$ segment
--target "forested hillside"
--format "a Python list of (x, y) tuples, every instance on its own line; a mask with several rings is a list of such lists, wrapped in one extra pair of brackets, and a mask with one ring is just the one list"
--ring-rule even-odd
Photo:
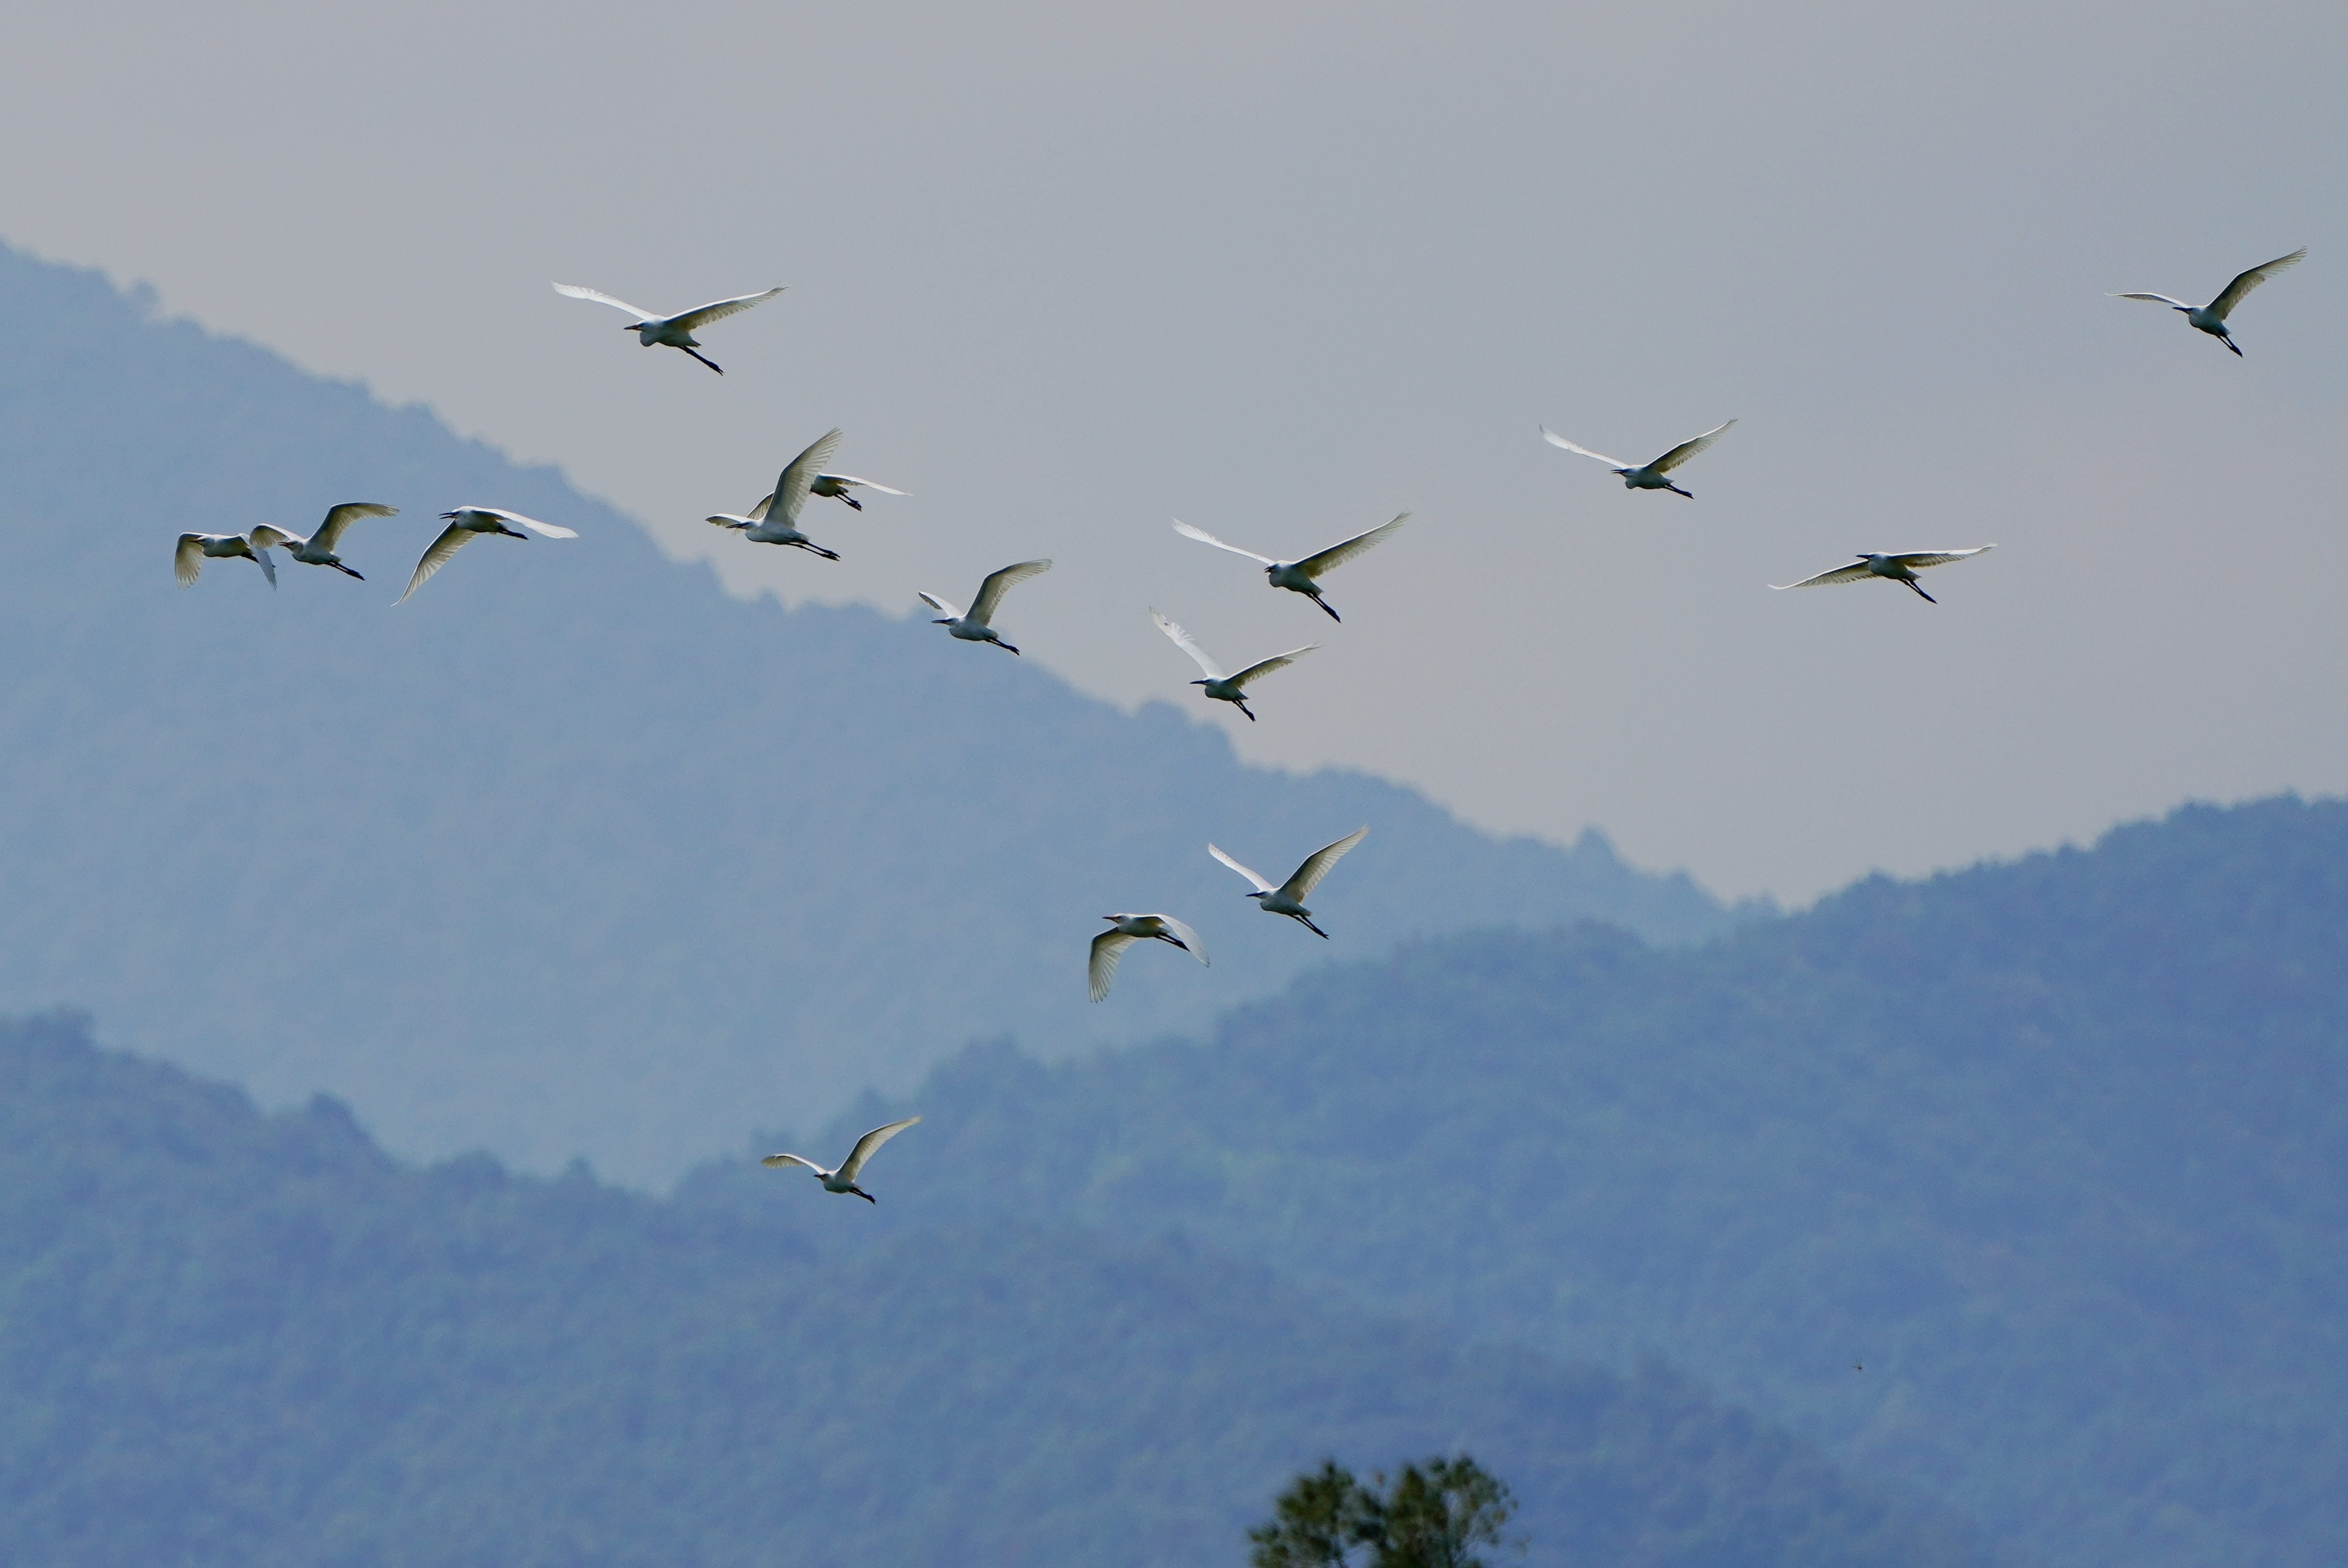
[[(1047, 1067), (1003, 1044), (971, 1050), (904, 1101), (873, 1102), (832, 1129), (830, 1142), (905, 1105), (929, 1119), (889, 1152), (891, 1181), (923, 1194), (923, 1211), (1062, 1220), (1134, 1238), (1175, 1231), (1278, 1269), (1318, 1300), (1410, 1312), (1478, 1337), (1622, 1366), (1657, 1351), (1821, 1440), (1844, 1463), (1928, 1487), (2038, 1560), (2066, 1568), (2327, 1568), (2347, 1559), (2348, 1402), (2348, 804), (2281, 799), (2116, 829), (2097, 845), (1910, 883), (1869, 880), (1798, 917), (1757, 924), (1696, 950), (1657, 951), (1607, 927), (1443, 939), (1312, 973), (1277, 999), (1236, 1009), (1207, 1044), (1172, 1043)], [(760, 1173), (714, 1168), (688, 1189), (713, 1204), (744, 1201)]]
[[(1498, 917), (1540, 926), (1590, 914), (1668, 938), (1718, 929), (1724, 914), (1689, 881), (1633, 873), (1594, 835), (1570, 851), (1479, 835), (1414, 794), (1355, 774), (1295, 777), (1238, 765), (1220, 733), (1160, 704), (1127, 716), (1023, 661), (951, 641), (923, 620), (729, 600), (705, 569), (666, 562), (636, 527), (544, 469), (521, 469), (433, 420), (149, 312), (98, 278), (0, 250), (0, 300), (16, 326), (0, 367), (0, 527), (11, 561), (0, 589), (0, 1009), (98, 1008), (114, 1041), (236, 1079), (277, 1103), (327, 1089), (361, 1105), (377, 1135), (411, 1154), (487, 1148), (550, 1171), (582, 1152), (610, 1173), (654, 1182), (738, 1139), (759, 1116), (823, 1114), (869, 1083), (901, 1088), (969, 1039), (1004, 1030), (1062, 1050), (1207, 1024), (1229, 1001), (1267, 993), (1325, 951), (1303, 931), (1269, 929), (1203, 851), (1210, 835), (1271, 864), (1369, 822), (1374, 833), (1322, 903), (1340, 953), (1380, 953), (1400, 938)], [(289, 565), (275, 594), (246, 561), (214, 560), (193, 589), (175, 589), (169, 562), (179, 532), (312, 528), (332, 503), (397, 505), (401, 517), (356, 525), (342, 548), (368, 581)], [(1216, 966), (1128, 965), (1112, 1008), (1086, 1006), (1083, 958), (1098, 914), (1134, 907), (1190, 910)], [(577, 528), (578, 539), (479, 542), (407, 604), (389, 608), (445, 508), (496, 504)], [(890, 527), (947, 526), (910, 504)]]
[[(1111, 1242), (1052, 1219), (936, 1223), (933, 1191), (875, 1164), (879, 1209), (775, 1174), (724, 1203), (655, 1201), (571, 1174), (520, 1178), (480, 1155), (420, 1170), (386, 1157), (333, 1102), (263, 1118), (238, 1091), (92, 1047), (75, 1019), (0, 1025), (0, 1561), (54, 1568), (820, 1568), (843, 1563), (1229, 1566), (1288, 1475), (1334, 1451), (1365, 1467), (1466, 1447), (1516, 1485), (1538, 1560), (1628, 1568), (1968, 1568), (1987, 1561), (1948, 1520), (1849, 1479), (1807, 1446), (1654, 1365), (1626, 1378), (1519, 1351), (1463, 1349), (1450, 1337), (1359, 1313), (1178, 1236)], [(845, 1245), (883, 1213), (901, 1221), (875, 1244)]]

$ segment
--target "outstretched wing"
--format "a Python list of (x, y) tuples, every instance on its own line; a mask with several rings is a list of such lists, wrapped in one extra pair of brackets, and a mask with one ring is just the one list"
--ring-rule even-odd
[(1304, 861), (1280, 891), (1290, 897), (1300, 901), (1306, 897), (1338, 860), (1366, 835), (1369, 827), (1365, 825), (1354, 833), (1315, 852)]
[(835, 1174), (847, 1181), (853, 1182), (866, 1162), (880, 1146), (904, 1129), (922, 1119), (917, 1115), (865, 1132), (858, 1141), (850, 1153)]
[(1171, 522), (1175, 531), (1186, 537), (1233, 553), (1238, 553), (1269, 567), (1277, 564), (1272, 559), (1226, 543), (1202, 529), (1176, 519)]
[(248, 536), (247, 544), (252, 550), (252, 558), (260, 567), (273, 589), (278, 588), (277, 578), (273, 558), (268, 548), (252, 536)]
[(880, 493), (901, 497), (909, 493), (864, 478), (848, 475), (825, 473), (815, 476), (817, 479), (826, 480), (841, 487), (860, 487), (872, 489)]
[(583, 286), (556, 282), (551, 285), (558, 293), (573, 298), (605, 303), (628, 313), (638, 322), (654, 322), (661, 319), (656, 313), (644, 311), (606, 293)]
[(1295, 568), (1308, 578), (1316, 578), (1368, 551), (1401, 528), (1412, 515), (1406, 512), (1386, 523), (1296, 562)]
[(2295, 264), (2306, 256), (2306, 248), (2246, 271), (2237, 276), (2209, 307), (2210, 313), (2222, 320), (2251, 291), (2272, 275)]
[(806, 501), (810, 487), (820, 467), (833, 456), (842, 438), (842, 432), (836, 427), (801, 452), (781, 473), (775, 492), (769, 497), (765, 517), (772, 519), (779, 507), (779, 520), (787, 527), (794, 527)]
[(396, 515), (397, 507), (372, 503), (345, 503), (332, 507), (313, 537), (313, 543), (331, 553), (336, 549), (340, 537), (355, 520), (361, 517), (388, 517)]
[(1190, 656), (1210, 680), (1226, 679), (1226, 673), (1196, 642), (1185, 629), (1152, 608), (1148, 612), (1152, 620), (1162, 632)]
[(744, 529), (750, 526), (756, 519), (725, 515), (712, 515), (704, 519), (713, 525), (730, 529)]
[(682, 313), (672, 319), (671, 324), (690, 333), (703, 326), (748, 309), (784, 292), (787, 286), (780, 285), (759, 293), (715, 302)]
[(1091, 1001), (1099, 1003), (1108, 994), (1119, 962), (1126, 949), (1139, 939), (1112, 927), (1103, 931), (1091, 940), (1088, 965), (1089, 997)]
[(1626, 470), (1633, 466), (1580, 446), (1541, 426), (1540, 433), (1549, 443), (1561, 448), (1599, 461), (1619, 471)]
[(1211, 856), (1243, 876), (1260, 893), (1269, 893), (1276, 890), (1274, 886), (1257, 873), (1241, 864), (1210, 842), (1209, 847)]
[(1901, 553), (1894, 556), (1893, 559), (1911, 569), (1936, 566), (1957, 561), (1995, 548), (1994, 544), (1955, 550)]
[(489, 507), (470, 507), (468, 510), (496, 517), (510, 523), (517, 524), (550, 538), (574, 538), (578, 537), (575, 530), (561, 526), (547, 524), (505, 509)]
[(1646, 466), (1656, 474), (1668, 473), (1704, 450), (1737, 421), (1731, 420), (1671, 449)]
[(1773, 589), (1784, 589), (1858, 581), (1872, 575), (1866, 562), (1862, 561), (1830, 569), (1791, 584), (1770, 584)]
[(1202, 942), (1195, 931), (1186, 924), (1172, 917), (1161, 914), (1157, 917), (1175, 934), (1203, 966), (1210, 967), (1210, 961)]
[(257, 525), (248, 535), (248, 543), (257, 550), (272, 548), (294, 541), (296, 538), (272, 525)]
[(963, 612), (950, 602), (924, 591), (917, 590), (917, 597), (932, 609), (952, 619), (958, 620), (963, 619)]
[(2110, 295), (2112, 297), (2161, 303), (2177, 309), (2188, 310), (2192, 308), (2182, 302), (2155, 293), (2146, 292), (2122, 292)]
[(1048, 558), (1014, 564), (990, 574), (984, 579), (968, 618), (982, 626), (988, 625), (1004, 595), (1014, 586), (1050, 569), (1053, 563)]
[(1320, 645), (1315, 642), (1257, 662), (1230, 678), (1233, 683), (1242, 688), (1261, 677), (1290, 664), (1299, 658), (1318, 649)]
[(474, 532), (452, 521), (421, 557), (401, 598), (395, 604), (401, 603), (423, 583), (434, 575), (468, 542), (476, 536)]
[(183, 588), (191, 586), (198, 580), (203, 558), (201, 548), (202, 536), (195, 533), (184, 533), (179, 537), (174, 557), (175, 575), (178, 585)]
[(795, 1164), (802, 1166), (820, 1175), (827, 1175), (830, 1173), (811, 1161), (794, 1153), (778, 1153), (763, 1157), (761, 1163), (769, 1167), (778, 1167), (787, 1164)]

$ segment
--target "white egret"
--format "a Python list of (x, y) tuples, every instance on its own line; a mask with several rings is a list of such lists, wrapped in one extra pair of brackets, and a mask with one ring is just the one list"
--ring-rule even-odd
[(1542, 426), (1540, 434), (1553, 446), (1598, 460), (1613, 469), (1623, 480), (1627, 488), (1666, 489), (1692, 499), (1692, 495), (1669, 480), (1668, 474), (1705, 449), (1737, 421), (1732, 420), (1679, 445), (1645, 465), (1626, 464), (1577, 445)]
[(284, 547), (294, 561), (329, 567), (364, 581), (363, 576), (344, 563), (335, 550), (341, 536), (358, 517), (390, 517), (397, 514), (397, 508), (375, 503), (345, 503), (330, 508), (319, 528), (307, 538), (293, 535), (272, 525), (263, 525), (252, 530), (252, 538), (257, 548)]
[(2190, 325), (2218, 338), (2240, 358), (2242, 353), (2230, 338), (2227, 323), (2228, 314), (2257, 286), (2274, 274), (2298, 263), (2308, 252), (2302, 249), (2241, 272), (2207, 306), (2195, 306), (2153, 292), (2124, 292), (2109, 296), (2162, 303), (2185, 314)]
[(760, 293), (715, 302), (673, 316), (660, 317), (599, 291), (577, 285), (556, 282), (551, 287), (565, 296), (604, 303), (614, 307), (634, 317), (629, 329), (638, 333), (642, 346), (667, 345), (681, 350), (722, 374), (722, 368), (695, 351), (701, 345), (692, 333), (695, 330), (752, 307), (784, 292), (787, 285), (780, 285)]
[(1323, 600), (1316, 578), (1365, 553), (1399, 528), (1411, 516), (1406, 511), (1383, 525), (1306, 558), (1292, 562), (1278, 561), (1229, 544), (1204, 530), (1176, 519), (1171, 526), (1180, 535), (1248, 558), (1263, 564), (1270, 585), (1306, 595), (1334, 620), (1343, 620)]
[(273, 589), (277, 585), (274, 567), (267, 553), (268, 544), (240, 534), (216, 535), (190, 532), (179, 536), (175, 550), (175, 576), (180, 588), (191, 587), (198, 579), (203, 559), (242, 557), (254, 561), (263, 570)]
[(850, 1154), (836, 1170), (828, 1170), (796, 1153), (779, 1153), (763, 1157), (762, 1163), (772, 1168), (795, 1163), (808, 1168), (829, 1193), (858, 1195), (870, 1202), (878, 1202), (857, 1184), (857, 1177), (873, 1152), (895, 1134), (922, 1119), (915, 1116), (870, 1130), (860, 1137)]
[(1156, 938), (1190, 952), (1204, 967), (1211, 964), (1201, 941), (1189, 926), (1172, 917), (1160, 914), (1121, 913), (1103, 917), (1112, 927), (1095, 936), (1090, 945), (1088, 973), (1090, 1000), (1097, 1003), (1108, 994), (1124, 951), (1138, 941)]
[(1246, 704), (1244, 689), (1249, 683), (1292, 662), (1321, 646), (1313, 642), (1260, 661), (1234, 674), (1227, 674), (1200, 646), (1186, 630), (1153, 608), (1148, 613), (1159, 628), (1196, 662), (1208, 678), (1189, 682), (1202, 686), (1208, 698), (1231, 702), (1253, 722), (1256, 717)]
[(1863, 580), (1872, 577), (1901, 582), (1929, 602), (1938, 602), (1916, 582), (1915, 570), (1964, 559), (1995, 548), (1994, 544), (1953, 550), (1896, 553), (1860, 553), (1854, 564), (1839, 567), (1788, 585), (1769, 585), (1776, 590)]
[(842, 432), (836, 427), (797, 456), (780, 474), (776, 488), (746, 516), (718, 515), (705, 519), (714, 525), (743, 531), (749, 541), (800, 548), (836, 562), (838, 554), (815, 543), (796, 526), (821, 465), (829, 459), (841, 441)]
[(1366, 825), (1342, 839), (1324, 846), (1307, 857), (1285, 883), (1276, 886), (1211, 843), (1208, 846), (1213, 857), (1248, 880), (1256, 891), (1247, 896), (1256, 898), (1262, 911), (1290, 917), (1325, 939), (1328, 936), (1311, 921), (1311, 911), (1301, 902), (1342, 856), (1363, 839), (1369, 829)]
[(576, 538), (576, 530), (544, 523), (498, 507), (465, 507), (440, 515), (449, 524), (421, 557), (400, 600), (394, 602), (400, 603), (443, 567), (471, 538), (481, 534), (498, 534), (527, 540), (528, 535), (505, 525), (512, 522), (551, 538)]
[(1048, 570), (1054, 563), (1048, 559), (1016, 563), (990, 574), (983, 581), (976, 599), (966, 615), (949, 602), (922, 590), (916, 595), (930, 607), (942, 612), (945, 618), (932, 623), (947, 626), (953, 638), (993, 643), (1018, 655), (1018, 648), (1003, 641), (989, 623), (1004, 593), (1014, 585)]

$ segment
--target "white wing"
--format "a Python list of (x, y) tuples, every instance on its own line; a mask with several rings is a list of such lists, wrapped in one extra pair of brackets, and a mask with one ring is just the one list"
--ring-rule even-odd
[(817, 475), (816, 478), (827, 480), (842, 487), (859, 487), (870, 488), (879, 492), (894, 496), (904, 497), (909, 493), (864, 478), (847, 475), (824, 473)]
[(468, 507), (466, 510), (496, 517), (510, 523), (516, 524), (551, 538), (574, 538), (578, 537), (576, 531), (567, 528), (544, 523), (505, 509), (489, 507)]
[(1290, 897), (1300, 901), (1306, 897), (1339, 859), (1366, 835), (1369, 827), (1365, 825), (1351, 835), (1315, 852), (1304, 861), (1280, 891)]
[(753, 523), (764, 522), (770, 511), (774, 497), (771, 492), (756, 502), (747, 515), (747, 521)]
[(702, 326), (748, 309), (784, 292), (787, 286), (779, 285), (763, 292), (711, 302), (672, 318), (670, 323), (689, 333)]
[(1316, 643), (1303, 646), (1260, 661), (1243, 670), (1231, 679), (1234, 684), (1243, 687), (1262, 676), (1290, 664), (1299, 658), (1318, 649), (1320, 645)]
[(1045, 559), (1013, 564), (990, 574), (983, 579), (968, 618), (981, 626), (987, 625), (1004, 596), (1011, 587), (1050, 569), (1053, 562)]
[(1863, 561), (1828, 570), (1790, 584), (1768, 584), (1773, 589), (1784, 589), (1858, 581), (1872, 575), (1867, 564)]
[(1091, 943), (1087, 968), (1090, 1001), (1099, 1002), (1108, 994), (1119, 962), (1126, 949), (1140, 938), (1127, 935), (1112, 927), (1095, 937)]
[(952, 603), (924, 591), (917, 590), (917, 597), (929, 606), (950, 618), (957, 620), (963, 619), (963, 612)]
[(1971, 557), (1995, 548), (1994, 544), (1955, 550), (1900, 553), (1890, 558), (1911, 569), (1946, 564)]
[(1296, 569), (1309, 578), (1316, 578), (1364, 554), (1397, 530), (1407, 521), (1411, 514), (1405, 512), (1386, 523), (1296, 562)]
[(2237, 276), (2209, 307), (2211, 313), (2221, 320), (2252, 290), (2275, 273), (2287, 269), (2304, 258), (2308, 251), (2302, 249), (2246, 271)]
[(1171, 917), (1161, 914), (1157, 917), (1179, 938), (1203, 966), (1210, 967), (1210, 961), (1202, 942), (1194, 930), (1186, 924)]
[(1580, 446), (1541, 426), (1540, 433), (1549, 443), (1566, 450), (1598, 460), (1621, 472), (1633, 466)]
[(1718, 426), (1674, 447), (1647, 466), (1651, 471), (1658, 474), (1670, 472), (1689, 459), (1704, 451), (1737, 421), (1732, 419)]
[(313, 537), (313, 542), (328, 552), (335, 552), (340, 537), (355, 520), (361, 517), (388, 517), (396, 515), (397, 507), (372, 503), (345, 503), (332, 507)]
[(803, 1166), (821, 1176), (831, 1174), (814, 1163), (794, 1153), (778, 1153), (763, 1157), (761, 1163), (770, 1167), (778, 1167), (787, 1163)]
[(778, 505), (781, 522), (788, 527), (794, 527), (806, 501), (808, 494), (820, 466), (831, 458), (842, 438), (842, 432), (836, 427), (801, 452), (781, 473), (764, 516), (772, 518)]
[(1210, 856), (1241, 876), (1252, 885), (1259, 893), (1269, 893), (1276, 890), (1275, 886), (1257, 873), (1241, 864), (1210, 842), (1209, 845)]
[(400, 603), (437, 572), (468, 542), (477, 534), (452, 521), (421, 557), (402, 596), (395, 604)]
[(174, 557), (175, 575), (178, 585), (183, 588), (193, 585), (198, 579), (202, 562), (201, 540), (203, 536), (193, 533), (185, 533), (179, 537)]
[(865, 1163), (879, 1147), (904, 1129), (919, 1122), (922, 1118), (915, 1116), (869, 1131), (860, 1138), (850, 1153), (835, 1174), (852, 1183)]
[(1226, 679), (1226, 673), (1196, 642), (1185, 629), (1152, 608), (1148, 613), (1160, 630), (1193, 659), (1205, 675), (1211, 680)]
[(661, 319), (655, 313), (646, 312), (606, 293), (582, 286), (556, 282), (551, 285), (558, 293), (573, 298), (604, 303), (627, 313), (638, 322), (654, 322)]
[(1172, 523), (1175, 531), (1186, 537), (1233, 553), (1241, 554), (1269, 567), (1277, 564), (1272, 559), (1226, 543), (1204, 530), (1176, 519)]
[(704, 519), (710, 524), (731, 529), (741, 529), (748, 528), (757, 519), (750, 518), (747, 518), (726, 515), (712, 515)]
[(272, 525), (259, 525), (252, 529), (248, 537), (248, 541), (255, 549), (264, 549), (283, 544), (296, 542), (296, 538)]
[(2158, 302), (2178, 309), (2191, 309), (2185, 302), (2155, 293), (2144, 292), (2121, 292), (2108, 296), (2126, 299)]
[(253, 547), (253, 558), (260, 566), (273, 589), (277, 588), (277, 578), (273, 558), (268, 548), (257, 544), (249, 538), (248, 544)]

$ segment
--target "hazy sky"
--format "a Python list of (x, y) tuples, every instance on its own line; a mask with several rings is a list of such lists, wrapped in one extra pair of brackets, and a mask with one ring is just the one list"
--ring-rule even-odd
[[(1234, 664), (1320, 636), (1328, 649), (1262, 687), (1260, 724), (1228, 715), (1244, 753), (1280, 765), (1354, 764), (1415, 783), (1478, 824), (1564, 838), (1594, 823), (1642, 864), (1687, 866), (1720, 892), (1799, 898), (1875, 866), (1908, 873), (2072, 837), (2188, 797), (2348, 789), (2341, 477), (2348, 13), (2334, 5), (81, 5), (0, 25), (0, 240), (155, 286), (164, 305), (569, 472), (741, 589), (910, 610), (916, 587), (963, 600), (985, 569), (1035, 554), (1059, 565), (1013, 597), (1004, 625), (1036, 661), (1116, 700), (1197, 699), (1189, 663), (1147, 622), (1155, 603)], [(845, 561), (751, 547), (699, 521), (752, 502), (790, 455), (834, 424), (848, 430), (839, 466), (911, 490), (856, 515), (819, 501), (811, 527)], [(1408, 509), (1412, 526), (1327, 583), (1344, 626), (1167, 527), (1176, 515), (1269, 554), (1300, 555)], [(664, 310), (788, 282), (788, 293), (705, 334), (726, 377), (623, 335), (615, 312), (553, 295), (548, 280), (579, 281)], [(2235, 317), (2243, 361), (2119, 289), (2208, 299), (2239, 269), (2306, 244), (2313, 253)], [(1995, 553), (1931, 575), (1937, 609), (1889, 584), (1770, 593), (1853, 552), (1998, 543)], [(1632, 460), (1735, 415), (1739, 425), (1680, 476), (1697, 499), (1639, 493), (1537, 438), (1540, 423)]]

